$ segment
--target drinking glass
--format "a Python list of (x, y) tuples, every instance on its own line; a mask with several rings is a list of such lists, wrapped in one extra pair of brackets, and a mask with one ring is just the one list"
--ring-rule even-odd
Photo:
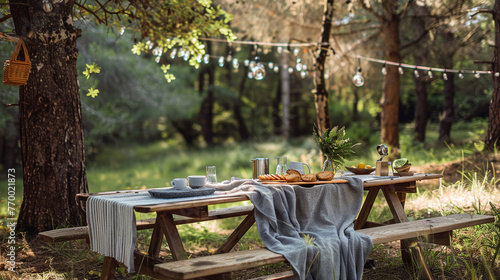
[(278, 156), (277, 159), (277, 165), (276, 174), (281, 175), (282, 175), (286, 174), (287, 168), (287, 158), (284, 156)]
[(207, 166), (206, 169), (206, 173), (207, 181), (206, 179), (207, 184), (217, 183), (216, 170), (216, 166)]

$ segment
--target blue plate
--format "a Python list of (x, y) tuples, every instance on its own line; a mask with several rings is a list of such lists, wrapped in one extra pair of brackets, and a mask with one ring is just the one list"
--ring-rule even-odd
[(188, 188), (183, 190), (179, 190), (172, 188), (164, 189), (150, 190), (148, 191), (152, 197), (161, 198), (179, 198), (186, 197), (201, 196), (210, 195), (214, 193), (216, 189), (207, 187), (203, 187), (201, 188), (194, 189)]

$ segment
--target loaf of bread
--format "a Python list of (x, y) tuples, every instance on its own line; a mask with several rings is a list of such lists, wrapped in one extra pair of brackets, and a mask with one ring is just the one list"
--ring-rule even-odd
[(333, 179), (335, 174), (333, 171), (322, 171), (316, 174), (318, 180), (323, 181), (328, 181)]
[(317, 181), (317, 177), (316, 174), (305, 174), (301, 176), (303, 181), (306, 182), (313, 182)]
[(302, 179), (301, 178), (300, 174), (285, 174), (284, 176), (287, 182), (298, 182)]

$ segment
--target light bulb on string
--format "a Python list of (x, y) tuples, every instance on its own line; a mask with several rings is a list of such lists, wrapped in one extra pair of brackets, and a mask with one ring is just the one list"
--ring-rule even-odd
[(249, 71), (247, 76), (248, 76), (249, 79), (253, 79), (254, 76), (252, 71)]
[(420, 76), (417, 68), (415, 66), (414, 72), (415, 78), (419, 78)]
[(161, 62), (160, 61), (160, 56), (156, 56), (155, 61), (157, 63)]
[(361, 73), (362, 71), (361, 65), (360, 62), (360, 57), (358, 54), (358, 67), (356, 73), (353, 78), (353, 83), (358, 87), (360, 87), (364, 85), (364, 79)]
[(498, 73), (497, 71), (494, 75), (495, 77), (499, 77), (500, 75), (499, 71)]
[(223, 56), (220, 56), (218, 60), (218, 65), (221, 67), (225, 66), (224, 65), (225, 60)]
[(464, 76), (462, 72), (460, 70), (458, 75), (460, 79), (464, 79)]
[(443, 77), (443, 78), (446, 82), (448, 80), (448, 76), (446, 72), (446, 70), (444, 70)]
[(268, 65), (268, 67), (271, 71), (274, 67), (274, 63), (273, 62), (269, 62)]
[(276, 73), (280, 72), (279, 71), (279, 66), (275, 65), (273, 68), (273, 71)]
[(277, 46), (277, 50), (278, 54), (281, 54), (283, 50), (283, 47), (279, 46), (278, 48)]
[(190, 51), (186, 51), (184, 57), (183, 57), (185, 61), (188, 61), (190, 56)]
[(303, 68), (301, 63), (297, 63), (299, 64), (296, 64), (296, 70), (299, 72), (301, 72)]
[(305, 71), (307, 71), (308, 68), (306, 64), (303, 64), (302, 66), (302, 70)]
[(260, 59), (257, 55), (255, 58), (255, 65), (252, 69), (253, 78), (256, 80), (262, 80), (265, 76), (266, 74), (265, 67), (261, 61), (260, 63)]
[(475, 78), (479, 79), (480, 77), (480, 73), (477, 72), (474, 74)]
[(203, 60), (205, 64), (208, 64), (210, 60), (210, 55), (209, 54), (205, 54)]
[(226, 58), (226, 60), (228, 63), (232, 61), (232, 55), (230, 52)]
[(294, 56), (298, 56), (300, 51), (299, 48), (295, 48), (293, 51)]
[(202, 61), (202, 55), (200, 54), (198, 55), (197, 55), (196, 59), (197, 63), (201, 63)]
[(430, 79), (434, 78), (433, 77), (433, 75), (431, 69), (430, 67), (427, 74)]
[(353, 83), (358, 87), (360, 87), (364, 85), (364, 79), (362, 75), (361, 74), (361, 67), (358, 67), (358, 71), (357, 69), (356, 73), (353, 78)]
[(175, 59), (177, 51), (178, 50), (174, 48), (174, 50), (173, 48), (170, 54), (170, 58), (172, 59)]
[(238, 69), (239, 68), (239, 64), (238, 59), (234, 58), (232, 61), (232, 64), (234, 69)]
[(404, 71), (402, 67), (400, 66), (398, 67), (398, 71), (402, 76), (404, 73)]
[(248, 67), (250, 63), (251, 62), (247, 59), (244, 60), (244, 64), (247, 68)]
[(303, 71), (300, 72), (300, 75), (302, 79), (305, 79), (307, 75), (307, 72), (303, 70)]
[(184, 57), (185, 53), (185, 51), (182, 47), (178, 53), (178, 57), (180, 58)]
[(294, 70), (293, 67), (289, 67), (288, 70), (289, 73), (292, 74)]
[(384, 76), (388, 74), (387, 73), (386, 63), (384, 63), (382, 68), (381, 71), (381, 72)]

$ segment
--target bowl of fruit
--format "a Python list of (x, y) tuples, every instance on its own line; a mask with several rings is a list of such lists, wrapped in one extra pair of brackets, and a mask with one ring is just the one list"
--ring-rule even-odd
[(393, 161), (392, 166), (395, 172), (396, 171), (398, 173), (405, 173), (410, 171), (411, 165), (411, 164), (407, 158), (401, 158)]
[(365, 165), (364, 163), (358, 163), (358, 165), (352, 165), (351, 167), (345, 166), (346, 169), (351, 172), (357, 175), (368, 174), (372, 173), (376, 169), (369, 165)]

